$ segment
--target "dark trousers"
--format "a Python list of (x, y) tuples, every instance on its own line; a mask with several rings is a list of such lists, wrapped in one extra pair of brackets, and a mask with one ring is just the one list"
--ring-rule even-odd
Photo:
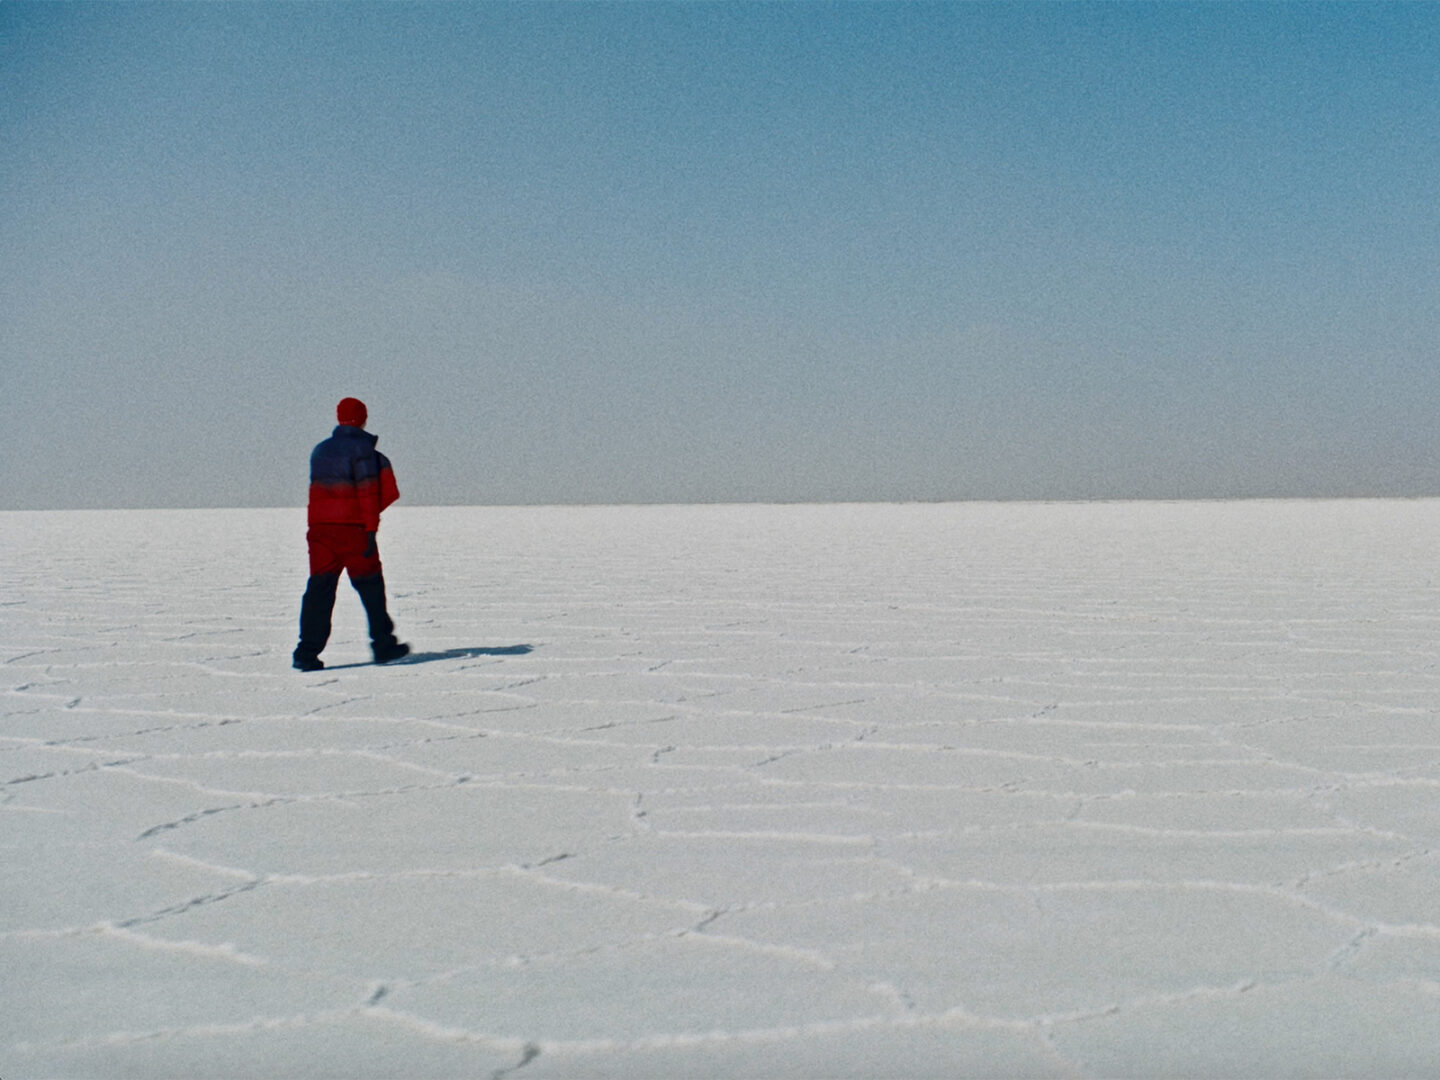
[[(318, 656), (327, 643), (331, 632), (333, 609), (339, 577), (339, 572), (311, 575), (302, 599), (299, 643), (296, 650), (298, 655)], [(383, 574), (363, 578), (351, 578), (351, 584), (359, 595), (367, 616), (372, 645), (383, 649), (395, 645), (393, 621), (388, 617)]]
[(295, 651), (297, 656), (319, 657), (331, 634), (333, 610), (340, 573), (346, 571), (365, 609), (372, 646), (383, 649), (396, 644), (393, 623), (387, 611), (383, 571), (377, 552), (373, 549), (371, 536), (359, 525), (313, 525), (307, 534), (311, 572), (301, 604), (299, 643)]

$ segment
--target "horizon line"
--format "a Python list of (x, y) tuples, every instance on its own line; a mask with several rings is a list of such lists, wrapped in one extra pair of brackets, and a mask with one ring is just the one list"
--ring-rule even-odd
[[(744, 507), (1014, 505), (1044, 505), (1230, 503), (1253, 502), (1316, 502), (1417, 501), (1440, 499), (1440, 492), (1420, 494), (1235, 495), (1169, 496), (1026, 497), (1007, 497), (870, 499), (639, 500), (605, 501), (569, 501), (393, 504), (386, 512), (428, 509), (554, 509)], [(292, 510), (302, 514), (307, 508), (302, 504), (42, 507), (0, 507), (0, 514), (41, 513), (97, 513)]]

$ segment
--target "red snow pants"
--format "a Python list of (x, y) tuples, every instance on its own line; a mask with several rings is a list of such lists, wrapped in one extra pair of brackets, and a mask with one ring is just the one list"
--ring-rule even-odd
[(377, 550), (371, 554), (365, 554), (370, 538), (363, 526), (358, 524), (318, 523), (309, 526), (307, 533), (310, 575), (337, 574), (344, 569), (352, 581), (373, 577), (382, 573), (382, 565)]

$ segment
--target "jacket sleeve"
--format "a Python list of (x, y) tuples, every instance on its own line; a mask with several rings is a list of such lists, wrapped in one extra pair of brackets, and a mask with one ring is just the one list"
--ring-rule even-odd
[(354, 494), (359, 523), (370, 533), (378, 530), (382, 510), (398, 497), (388, 459), (378, 452), (372, 452), (354, 460)]
[(400, 495), (389, 458), (377, 452), (377, 457), (379, 464), (379, 504), (376, 512), (377, 526), (379, 513), (397, 501)]

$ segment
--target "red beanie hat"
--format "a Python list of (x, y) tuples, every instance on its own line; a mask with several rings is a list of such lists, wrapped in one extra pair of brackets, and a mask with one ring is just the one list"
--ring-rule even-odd
[(336, 413), (339, 424), (349, 426), (363, 428), (368, 418), (367, 408), (363, 402), (353, 397), (346, 397), (338, 403)]

